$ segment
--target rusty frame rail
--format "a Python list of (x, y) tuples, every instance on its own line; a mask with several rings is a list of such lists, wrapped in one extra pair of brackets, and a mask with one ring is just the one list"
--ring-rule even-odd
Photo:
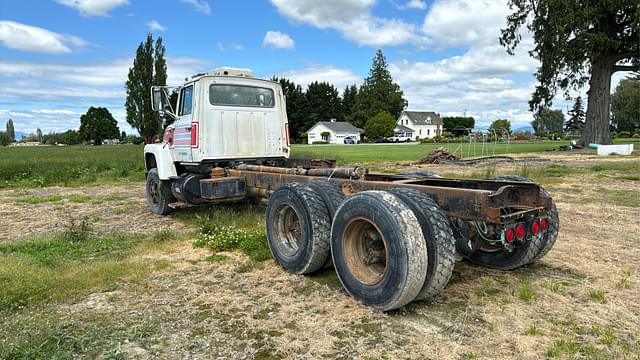
[[(410, 188), (429, 194), (449, 216), (472, 220), (485, 221), (490, 223), (501, 224), (513, 221), (513, 215), (504, 214), (503, 208), (518, 208), (517, 217), (544, 214), (551, 205), (551, 198), (540, 196), (539, 186), (534, 183), (526, 183), (503, 181), (477, 180), (465, 180), (438, 178), (425, 178), (397, 175), (373, 174), (366, 174), (357, 179), (331, 177), (330, 181), (334, 182), (340, 186), (345, 194), (368, 190), (384, 190), (394, 188)], [(251, 170), (227, 169), (227, 176), (243, 177), (249, 194), (265, 195), (283, 185), (292, 182), (308, 182), (321, 179), (328, 179), (328, 176), (315, 176), (307, 174), (301, 174), (294, 169), (271, 168), (267, 166), (262, 166)]]

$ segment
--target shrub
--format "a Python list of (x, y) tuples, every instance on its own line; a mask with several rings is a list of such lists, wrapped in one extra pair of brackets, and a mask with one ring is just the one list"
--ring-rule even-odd
[(631, 136), (630, 132), (626, 131), (621, 131), (617, 133), (617, 137), (620, 138), (631, 138)]
[(312, 144), (314, 145), (318, 145), (327, 144), (327, 142), (325, 141), (313, 141)]

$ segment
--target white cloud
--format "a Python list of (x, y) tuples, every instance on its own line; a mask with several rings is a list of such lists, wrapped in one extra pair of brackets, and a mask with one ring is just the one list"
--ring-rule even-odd
[(493, 44), (497, 42), (500, 28), (507, 24), (505, 19), (509, 12), (506, 0), (438, 0), (433, 4), (424, 21), (422, 30), (427, 34), (432, 41), (444, 47), (451, 47), (468, 45)]
[(276, 31), (268, 31), (265, 36), (263, 40), (263, 47), (268, 48), (280, 48), (292, 50), (295, 46), (295, 41), (287, 34)]
[(230, 45), (231, 48), (236, 51), (242, 51), (244, 50), (244, 46), (241, 45), (234, 42), (233, 41)]
[(60, 4), (69, 7), (78, 11), (81, 15), (86, 16), (107, 16), (109, 12), (115, 8), (123, 5), (128, 4), (128, 0), (55, 0)]
[(371, 14), (370, 8), (375, 4), (375, 0), (327, 0), (323, 1), (309, 0), (270, 0), (278, 10), (280, 14), (296, 22), (308, 24), (321, 29), (334, 29), (341, 33), (344, 37), (360, 45), (377, 46), (399, 45), (411, 42), (420, 44), (425, 40), (419, 35), (419, 26), (398, 19), (389, 19), (376, 17)]
[(427, 6), (424, 0), (411, 0), (403, 4), (398, 4), (394, 2), (393, 2), (395, 6), (399, 9), (403, 10), (408, 9), (413, 9), (424, 10), (428, 7)]
[(155, 20), (152, 20), (146, 23), (150, 31), (162, 31), (160, 32), (166, 31), (167, 28), (159, 23), (159, 22)]
[(211, 10), (209, 5), (207, 1), (201, 0), (180, 0), (184, 3), (186, 3), (192, 5), (196, 11), (200, 12), (204, 14), (209, 15), (211, 14)]
[(349, 69), (332, 66), (314, 66), (302, 69), (290, 70), (275, 75), (278, 77), (283, 77), (289, 79), (298, 84), (304, 87), (315, 81), (328, 82), (334, 85), (340, 91), (349, 85), (361, 82), (361, 78)]
[(80, 47), (84, 46), (88, 43), (79, 37), (71, 35), (56, 33), (42, 28), (11, 21), (0, 21), (0, 41), (5, 47), (22, 51), (55, 54), (71, 53), (73, 47)]

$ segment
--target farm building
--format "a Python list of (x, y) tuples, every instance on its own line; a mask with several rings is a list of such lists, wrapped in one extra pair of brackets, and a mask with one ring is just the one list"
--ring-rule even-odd
[(405, 136), (422, 139), (435, 137), (441, 134), (442, 122), (440, 114), (434, 112), (412, 111), (403, 111), (397, 121), (394, 133), (398, 136)]
[(315, 142), (322, 141), (333, 144), (343, 144), (346, 137), (351, 137), (360, 142), (363, 130), (354, 126), (347, 122), (337, 122), (334, 120), (329, 121), (322, 121), (318, 122), (307, 131), (308, 137), (308, 144), (312, 144)]

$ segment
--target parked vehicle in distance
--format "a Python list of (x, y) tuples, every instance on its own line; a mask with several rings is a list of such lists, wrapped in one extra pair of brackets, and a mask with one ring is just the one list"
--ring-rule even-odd
[(344, 138), (344, 144), (358, 144), (361, 142), (353, 137), (348, 136)]
[(389, 138), (388, 137), (389, 142), (396, 142), (394, 143), (403, 142), (411, 142), (412, 140), (412, 138), (407, 136), (393, 136)]

